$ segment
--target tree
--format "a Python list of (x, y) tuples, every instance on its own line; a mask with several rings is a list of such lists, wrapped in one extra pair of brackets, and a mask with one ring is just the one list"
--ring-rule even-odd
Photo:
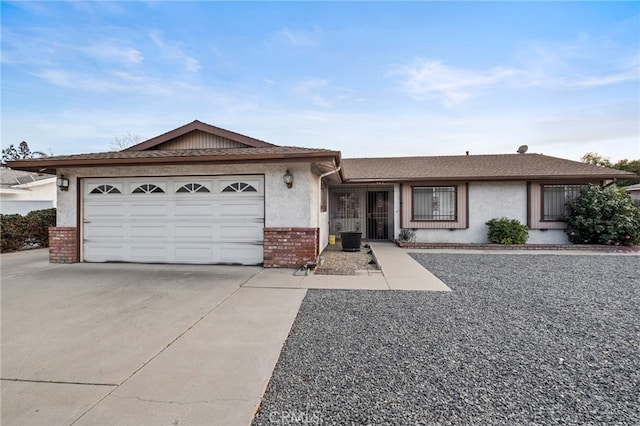
[(141, 142), (142, 141), (142, 137), (138, 135), (132, 135), (130, 132), (120, 137), (115, 137), (114, 142), (110, 146), (111, 151), (121, 151), (126, 149)]
[(12, 144), (8, 147), (2, 150), (2, 164), (4, 165), (9, 161), (13, 161), (22, 159), (47, 157), (47, 154), (39, 151), (31, 151), (26, 141), (22, 141), (17, 148)]
[[(637, 174), (635, 175), (640, 175), (640, 159), (635, 160), (631, 160), (623, 159), (614, 164), (613, 168), (630, 172)], [(626, 186), (638, 183), (640, 183), (640, 176), (636, 179), (621, 180), (618, 183), (619, 186)]]
[(604, 157), (599, 154), (591, 152), (588, 152), (581, 157), (581, 161), (585, 163), (605, 167), (612, 167), (612, 163), (610, 162), (609, 158)]
[[(581, 157), (581, 160), (585, 163), (592, 164), (600, 166), (613, 168), (619, 170), (630, 172), (640, 175), (640, 159), (634, 160), (623, 159), (613, 164), (608, 158), (604, 157), (599, 154), (591, 152), (588, 152)], [(640, 176), (636, 179), (624, 179), (617, 182), (617, 186), (628, 186), (636, 183), (640, 183)]]
[(635, 207), (630, 196), (623, 188), (619, 188), (614, 185), (605, 187), (589, 184), (582, 189), (576, 198), (567, 203), (567, 215), (564, 219), (568, 225), (566, 230), (569, 239), (572, 243), (585, 244), (621, 245), (629, 246), (640, 243), (640, 209)]

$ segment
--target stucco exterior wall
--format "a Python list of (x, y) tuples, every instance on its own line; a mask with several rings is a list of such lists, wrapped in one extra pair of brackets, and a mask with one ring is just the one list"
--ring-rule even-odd
[[(454, 243), (488, 243), (486, 222), (493, 218), (505, 217), (519, 220), (522, 224), (527, 224), (527, 182), (471, 182), (468, 187), (469, 207), (469, 220), (468, 229), (457, 229), (453, 230), (445, 229), (416, 229), (416, 241), (421, 242)], [(566, 235), (562, 230), (530, 230), (528, 244), (563, 244), (568, 242)], [(459, 215), (465, 212), (458, 212)]]
[[(265, 178), (265, 227), (297, 227), (304, 228), (317, 227), (317, 194), (317, 189), (313, 189), (317, 180), (311, 170), (311, 165), (307, 163), (267, 164), (225, 165), (154, 166), (59, 169), (58, 174), (63, 173), (71, 180), (68, 192), (58, 192), (57, 227), (77, 227), (78, 185), (78, 178), (99, 177), (120, 177), (223, 175), (230, 174), (263, 174)], [(283, 182), (282, 177), (288, 169), (294, 176), (294, 186), (289, 189)]]

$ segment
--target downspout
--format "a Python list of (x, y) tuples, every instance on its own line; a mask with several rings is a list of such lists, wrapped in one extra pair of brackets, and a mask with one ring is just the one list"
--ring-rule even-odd
[[(322, 180), (323, 178), (332, 174), (337, 173), (341, 170), (341, 166), (340, 164), (337, 168), (331, 171), (325, 173), (319, 176), (319, 202), (318, 206), (320, 207), (322, 203)], [(321, 213), (322, 212), (318, 211), (317, 220), (317, 227), (319, 231), (320, 229), (320, 221)], [(318, 254), (320, 254), (320, 244), (321, 244), (320, 240), (318, 240)], [(327, 214), (328, 212), (328, 207), (329, 207), (327, 202)]]
[[(341, 166), (338, 166), (337, 168), (331, 171), (325, 173), (319, 176), (319, 207), (322, 203), (322, 180), (323, 178), (332, 174), (337, 173), (341, 170)], [(318, 215), (317, 218), (317, 224), (318, 230), (320, 227), (320, 215)]]

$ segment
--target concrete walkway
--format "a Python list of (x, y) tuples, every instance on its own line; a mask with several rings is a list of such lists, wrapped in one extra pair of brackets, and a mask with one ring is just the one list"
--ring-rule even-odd
[(341, 289), (364, 290), (395, 290), (418, 291), (450, 291), (449, 287), (434, 275), (409, 256), (408, 252), (389, 242), (377, 242), (369, 244), (381, 269), (380, 271), (362, 271), (352, 276), (328, 275), (320, 275), (312, 274), (305, 276), (295, 276), (293, 269), (264, 269), (242, 286), (245, 287), (303, 289)]

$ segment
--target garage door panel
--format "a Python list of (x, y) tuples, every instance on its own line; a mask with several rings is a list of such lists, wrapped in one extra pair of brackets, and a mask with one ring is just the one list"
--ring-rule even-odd
[(219, 227), (212, 224), (200, 224), (198, 223), (190, 224), (184, 223), (186, 224), (178, 224), (174, 225), (174, 229), (173, 236), (176, 238), (192, 238), (212, 240), (213, 239), (218, 238), (220, 232), (216, 232)]
[(239, 216), (248, 217), (264, 217), (264, 207), (258, 203), (255, 199), (249, 199), (247, 200), (226, 200), (221, 202), (219, 208), (219, 215), (222, 217), (235, 217)]
[(213, 201), (197, 201), (189, 202), (183, 201), (179, 201), (175, 203), (174, 216), (180, 217), (206, 216), (210, 217), (215, 214), (216, 208), (216, 203)]
[(135, 217), (167, 217), (169, 210), (169, 205), (165, 202), (158, 201), (156, 202), (150, 202), (146, 203), (136, 202), (131, 204), (129, 210), (130, 216)]
[(88, 228), (88, 232), (85, 232), (85, 239), (100, 238), (123, 238), (125, 235), (125, 226), (121, 224), (106, 223), (104, 224), (92, 224), (92, 226)]
[(220, 227), (220, 236), (222, 239), (235, 240), (260, 241), (262, 240), (263, 232), (262, 224), (255, 223), (251, 224), (237, 223), (239, 224), (225, 224)]
[(84, 247), (85, 253), (85, 257), (88, 256), (97, 262), (116, 261), (125, 261), (125, 256), (123, 244), (110, 244), (86, 242)]
[(133, 238), (147, 238), (162, 239), (166, 239), (169, 234), (169, 227), (167, 224), (153, 223), (149, 224), (141, 223), (132, 223), (129, 227), (129, 235)]
[[(185, 177), (132, 178), (105, 178), (85, 179), (83, 187), (83, 246), (84, 260), (93, 262), (116, 261), (179, 263), (237, 263), (250, 265), (261, 264), (263, 259), (262, 248), (264, 220), (264, 181), (262, 176), (200, 176), (196, 179)], [(88, 193), (90, 188), (100, 188), (94, 193)], [(111, 188), (118, 188), (122, 193), (114, 193)], [(166, 192), (152, 191), (156, 187)]]
[(107, 203), (94, 202), (90, 203), (85, 203), (85, 217), (97, 218), (104, 217), (123, 217), (125, 214), (125, 208), (123, 208), (122, 202), (115, 202)]

